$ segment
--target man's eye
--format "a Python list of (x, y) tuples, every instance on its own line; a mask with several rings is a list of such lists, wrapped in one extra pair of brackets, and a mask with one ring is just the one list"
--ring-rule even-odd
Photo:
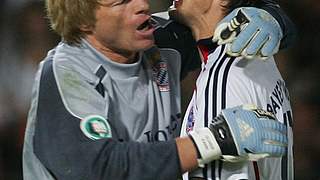
[(113, 5), (114, 6), (121, 5), (129, 2), (131, 0), (120, 0), (116, 1)]
[(103, 6), (107, 6), (109, 7), (121, 5), (129, 2), (131, 0), (111, 0), (113, 1), (107, 0), (100, 0), (99, 3), (99, 4)]

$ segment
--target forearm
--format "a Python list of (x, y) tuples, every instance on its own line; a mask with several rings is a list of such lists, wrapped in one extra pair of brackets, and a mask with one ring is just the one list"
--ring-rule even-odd
[(195, 148), (194, 144), (190, 138), (185, 137), (183, 138), (177, 138), (176, 141), (178, 151), (180, 162), (181, 171), (184, 173), (185, 172), (190, 171), (198, 167), (197, 156), (198, 156), (197, 153), (196, 146)]
[[(73, 143), (67, 140), (69, 138), (65, 136), (63, 141), (58, 137), (54, 138), (58, 140), (51, 146), (42, 146), (42, 150), (38, 150), (37, 156), (50, 172), (58, 179), (77, 179), (81, 177), (88, 179), (107, 179), (130, 180), (140, 179), (143, 180), (152, 179), (155, 177), (161, 177), (161, 179), (176, 179), (181, 176), (180, 164), (175, 141), (151, 143), (127, 142), (121, 142), (114, 140), (86, 141), (73, 141)], [(44, 151), (44, 153), (38, 152), (40, 151)]]

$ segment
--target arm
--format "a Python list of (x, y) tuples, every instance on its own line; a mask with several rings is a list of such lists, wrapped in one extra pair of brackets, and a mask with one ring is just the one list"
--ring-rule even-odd
[[(155, 177), (160, 177), (164, 179), (177, 179), (181, 173), (179, 156), (177, 151), (181, 145), (177, 149), (177, 142), (173, 140), (167, 142), (147, 143), (133, 142), (126, 132), (125, 127), (118, 123), (111, 120), (106, 119), (105, 108), (107, 101), (95, 90), (94, 86), (86, 81), (86, 77), (80, 77), (78, 72), (67, 67), (56, 67), (54, 73), (51, 61), (47, 61), (43, 67), (39, 89), (39, 94), (37, 116), (37, 120), (34, 139), (34, 151), (39, 160), (54, 177), (58, 179), (79, 179), (80, 177), (84, 179), (117, 179), (121, 180), (140, 179), (151, 179)], [(106, 122), (109, 126), (103, 137), (101, 134), (94, 140), (90, 135), (98, 134), (91, 130), (92, 126), (89, 122), (82, 126), (80, 125), (92, 114), (101, 116), (100, 120)], [(191, 143), (183, 143), (186, 147), (181, 149), (195, 149)], [(196, 166), (196, 155), (194, 155), (194, 163), (187, 161), (190, 167)], [(190, 151), (187, 157), (193, 157)], [(183, 157), (181, 157), (181, 162), (185, 163)], [(181, 167), (187, 167), (182, 164)], [(84, 129), (80, 127), (88, 127)]]
[[(277, 52), (279, 48), (285, 48), (292, 44), (295, 40), (296, 31), (294, 26), (292, 22), (282, 10), (278, 4), (273, 0), (264, 0), (256, 1), (252, 2), (243, 0), (245, 1), (240, 1), (236, 4), (232, 4), (228, 9), (233, 10), (230, 14), (223, 19), (219, 24), (228, 24), (230, 25), (232, 20), (236, 17), (239, 7), (258, 7), (256, 8), (248, 8), (243, 10), (249, 19), (249, 22), (247, 22), (241, 26), (241, 30), (235, 29), (237, 34), (227, 40), (223, 39), (220, 34), (222, 30), (215, 33), (214, 41), (218, 41), (218, 44), (229, 44), (228, 51), (230, 55), (235, 56), (244, 56), (248, 58), (252, 58), (256, 56), (261, 58), (266, 59)], [(170, 12), (174, 12), (176, 8), (172, 8)], [(226, 28), (226, 25), (225, 25), (219, 29)], [(264, 18), (259, 14), (263, 14)]]
[[(235, 143), (240, 147), (237, 151), (231, 152), (235, 155), (244, 155), (243, 146), (251, 149), (250, 147), (240, 141), (236, 142), (232, 135), (227, 143), (222, 139), (216, 140), (216, 129), (209, 129), (195, 134), (190, 137), (179, 138), (167, 142), (145, 143), (132, 141), (126, 132), (124, 127), (111, 120), (105, 119), (105, 104), (106, 100), (95, 90), (93, 85), (87, 82), (85, 77), (79, 78), (79, 73), (66, 67), (56, 67), (53, 73), (52, 61), (47, 61), (44, 64), (39, 87), (37, 120), (34, 139), (34, 152), (39, 160), (54, 177), (58, 179), (77, 179), (82, 176), (85, 179), (117, 179), (121, 180), (140, 179), (151, 179), (155, 177), (161, 177), (161, 179), (176, 179), (184, 172), (197, 167), (199, 162), (205, 162), (221, 158), (222, 155), (227, 153), (222, 146), (235, 148)], [(88, 115), (100, 115), (99, 121), (110, 125), (96, 130), (92, 125)], [(246, 118), (244, 121), (261, 123), (265, 121), (258, 118)], [(238, 125), (230, 124), (223, 127), (234, 130), (239, 129)], [(276, 128), (271, 128), (270, 132), (266, 134), (270, 135), (277, 131), (283, 131), (282, 127)], [(205, 143), (216, 142), (215, 146), (206, 149)], [(252, 149), (256, 153), (263, 152), (270, 152), (263, 149)], [(235, 118), (227, 114), (222, 120), (225, 122), (230, 118)], [(271, 155), (279, 155), (279, 151), (272, 150)], [(61, 82), (56, 80), (62, 77), (64, 77)], [(96, 135), (95, 139), (90, 135)], [(255, 136), (255, 132), (251, 135)]]

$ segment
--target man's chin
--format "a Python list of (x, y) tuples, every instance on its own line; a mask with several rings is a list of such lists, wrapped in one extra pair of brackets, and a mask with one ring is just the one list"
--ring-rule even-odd
[(143, 41), (145, 42), (140, 42), (142, 43), (138, 46), (141, 47), (139, 49), (143, 51), (144, 50), (145, 50), (149, 49), (155, 45), (155, 43), (154, 39), (150, 39), (148, 40)]

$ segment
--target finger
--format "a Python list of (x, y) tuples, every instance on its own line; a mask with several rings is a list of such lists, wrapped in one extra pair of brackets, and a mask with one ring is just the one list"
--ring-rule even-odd
[(287, 151), (286, 148), (287, 150), (286, 146), (280, 146), (268, 144), (264, 144), (262, 148), (262, 151), (271, 155), (272, 156), (281, 156), (285, 155)]
[(265, 57), (269, 57), (276, 53), (278, 51), (280, 43), (279, 39), (275, 38), (270, 38), (272, 37), (268, 36), (268, 39), (264, 46), (262, 47), (260, 52), (261, 56)]
[(286, 135), (278, 132), (274, 132), (268, 131), (269, 132), (265, 132), (263, 137), (264, 141), (264, 144), (268, 144), (282, 146), (287, 146), (288, 143), (288, 139)]
[(271, 58), (267, 56), (263, 56), (259, 53), (257, 53), (257, 56), (254, 56), (263, 61), (269, 60), (267, 59)]
[(264, 45), (267, 42), (268, 38), (268, 34), (264, 32), (259, 31), (251, 40), (248, 46), (244, 52), (244, 55), (247, 56), (257, 56), (257, 55), (260, 50)]
[(238, 36), (233, 42), (231, 46), (231, 53), (236, 53), (240, 54), (243, 50), (250, 42), (250, 40), (254, 37), (258, 30), (256, 25), (252, 24), (249, 23), (240, 33)]
[(283, 124), (277, 121), (273, 120), (264, 119), (262, 123), (261, 124), (264, 128), (280, 132), (280, 133), (285, 134), (287, 133), (287, 127)]
[(231, 37), (225, 40), (224, 41), (221, 37), (221, 32), (225, 30), (227, 27), (228, 29), (228, 23), (222, 23), (220, 24), (219, 24), (215, 30), (213, 40), (214, 42), (218, 42), (219, 45), (225, 44), (232, 41), (233, 39)]
[(231, 56), (237, 57), (241, 55), (241, 52), (232, 52), (231, 48), (232, 44), (228, 43), (226, 45), (226, 53)]

